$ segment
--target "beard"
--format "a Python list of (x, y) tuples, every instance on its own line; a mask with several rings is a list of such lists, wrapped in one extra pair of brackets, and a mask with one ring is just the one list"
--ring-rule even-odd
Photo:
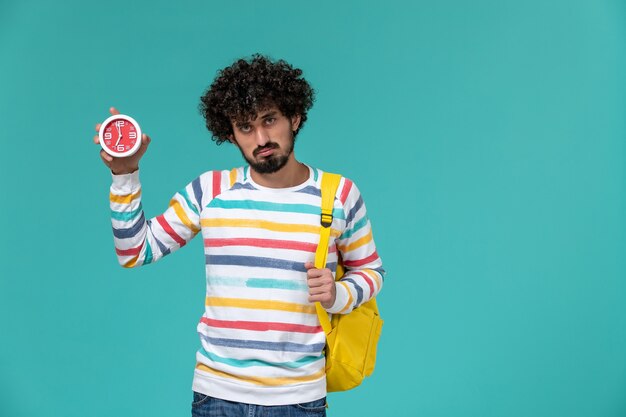
[[(244, 158), (253, 170), (261, 174), (269, 174), (277, 172), (285, 166), (289, 159), (289, 158), (293, 151), (294, 145), (293, 137), (285, 153), (279, 155), (273, 154), (263, 160), (259, 161), (252, 158), (247, 157), (241, 149), (240, 150)], [(260, 152), (267, 149), (280, 149), (278, 144), (274, 142), (268, 142), (265, 146), (256, 148), (253, 152), (253, 156), (256, 156)]]

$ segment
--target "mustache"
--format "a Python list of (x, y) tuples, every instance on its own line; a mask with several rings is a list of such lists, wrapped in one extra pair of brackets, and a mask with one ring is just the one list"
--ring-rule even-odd
[(270, 142), (265, 145), (266, 146), (261, 147), (257, 147), (253, 152), (253, 155), (256, 156), (261, 152), (270, 149), (275, 149), (279, 148), (279, 145), (277, 143), (273, 142)]

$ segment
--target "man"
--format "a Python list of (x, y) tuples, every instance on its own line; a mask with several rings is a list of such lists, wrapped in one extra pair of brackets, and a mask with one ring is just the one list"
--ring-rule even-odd
[[(217, 144), (229, 142), (238, 147), (248, 165), (230, 170), (205, 172), (175, 194), (166, 212), (150, 220), (145, 220), (140, 201), (139, 162), (151, 140), (143, 134), (141, 148), (135, 155), (124, 158), (113, 158), (101, 150), (101, 159), (112, 170), (111, 202), (114, 240), (119, 262), (126, 267), (146, 265), (182, 247), (200, 231), (204, 240), (206, 272), (206, 293), (205, 312), (198, 325), (201, 346), (196, 355), (197, 363), (194, 376), (192, 415), (262, 415), (269, 411), (274, 416), (325, 415), (326, 394), (324, 346), (325, 338), (313, 302), (319, 302), (330, 314), (346, 314), (376, 295), (381, 289), (384, 271), (373, 240), (370, 224), (358, 189), (349, 179), (342, 178), (335, 199), (327, 268), (316, 269), (313, 263), (319, 238), (321, 197), (320, 186), (322, 171), (297, 161), (294, 150), (295, 138), (305, 123), (314, 98), (314, 92), (300, 71), (282, 60), (274, 61), (256, 54), (249, 59), (242, 59), (222, 70), (201, 99), (200, 110)], [(348, 271), (338, 283), (333, 276), (340, 256)]]

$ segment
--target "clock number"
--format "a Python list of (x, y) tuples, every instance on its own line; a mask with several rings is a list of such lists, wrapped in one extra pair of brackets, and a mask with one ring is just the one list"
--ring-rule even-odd
[(107, 140), (111, 140), (112, 138), (112, 134), (110, 132), (106, 132), (104, 135), (104, 139)]
[(125, 125), (125, 121), (124, 120), (120, 120), (116, 122), (119, 127), (121, 127)]
[(135, 132), (129, 132), (129, 139), (136, 139), (137, 137), (137, 133)]
[(118, 152), (123, 152), (125, 150), (125, 146), (123, 145), (119, 145), (116, 147)]

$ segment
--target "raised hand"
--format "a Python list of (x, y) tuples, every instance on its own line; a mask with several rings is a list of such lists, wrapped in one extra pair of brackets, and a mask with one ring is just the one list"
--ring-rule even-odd
[[(142, 134), (140, 149), (135, 154), (125, 157), (114, 157), (108, 154), (102, 149), (100, 151), (100, 156), (103, 162), (112, 172), (114, 174), (118, 175), (131, 173), (137, 170), (139, 166), (139, 161), (146, 151), (151, 139), (147, 134)], [(112, 107), (109, 110), (112, 116), (113, 115), (121, 114), (116, 108)], [(93, 138), (93, 142), (99, 146), (99, 136), (97, 133)], [(121, 127), (116, 125), (118, 132), (118, 143), (121, 136)], [(96, 132), (99, 132), (101, 125), (99, 122), (95, 127)]]

